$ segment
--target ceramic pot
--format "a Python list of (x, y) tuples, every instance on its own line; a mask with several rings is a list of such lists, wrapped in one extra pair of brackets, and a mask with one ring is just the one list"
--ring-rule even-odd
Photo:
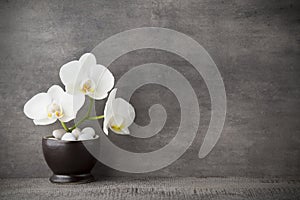
[(91, 171), (95, 164), (97, 160), (93, 156), (87, 149), (92, 150), (92, 152), (99, 152), (100, 146), (100, 141), (98, 135), (96, 139), (81, 141), (69, 141), (57, 140), (53, 139), (53, 136), (49, 136), (47, 137), (43, 137), (42, 141), (42, 145), (44, 157), (50, 169), (52, 170), (53, 174), (50, 178), (51, 183), (85, 183), (89, 182), (94, 181), (94, 177), (91, 175)]

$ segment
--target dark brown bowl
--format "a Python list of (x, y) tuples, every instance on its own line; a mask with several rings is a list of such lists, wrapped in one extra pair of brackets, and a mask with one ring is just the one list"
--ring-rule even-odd
[(83, 141), (66, 141), (50, 139), (52, 136), (43, 137), (42, 142), (43, 153), (46, 161), (49, 167), (54, 174), (50, 177), (50, 181), (54, 183), (84, 183), (93, 181), (94, 177), (90, 173), (97, 161), (93, 156), (87, 149), (92, 150), (92, 152), (99, 152), (100, 147), (100, 143), (99, 136), (95, 139)]

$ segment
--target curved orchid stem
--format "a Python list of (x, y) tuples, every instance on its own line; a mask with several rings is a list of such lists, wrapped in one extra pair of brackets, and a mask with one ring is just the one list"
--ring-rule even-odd
[(104, 115), (97, 116), (91, 117), (90, 116), (91, 111), (93, 106), (93, 99), (90, 97), (89, 96), (90, 102), (90, 103), (87, 113), (84, 118), (83, 117), (80, 121), (70, 128), (68, 130), (72, 131), (73, 130), (76, 128), (85, 121), (88, 120), (95, 120), (104, 118)]
[(89, 117), (88, 119), (90, 120), (94, 120), (103, 119), (104, 117), (104, 115), (100, 115), (100, 116)]
[(63, 127), (65, 131), (69, 132), (70, 130), (69, 129), (64, 122), (60, 121), (62, 126)]

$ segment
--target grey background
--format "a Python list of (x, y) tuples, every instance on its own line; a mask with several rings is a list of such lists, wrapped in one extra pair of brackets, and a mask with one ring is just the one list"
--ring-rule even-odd
[[(132, 67), (149, 62), (156, 62), (171, 66), (182, 73), (190, 82), (199, 98), (201, 114), (201, 121), (196, 140), (186, 153), (172, 165), (156, 172), (138, 175), (122, 173), (108, 168), (98, 163), (93, 172), (98, 175), (117, 176), (189, 176), (204, 177), (208, 176), (293, 177), (300, 176), (300, 101), (299, 72), (300, 54), (300, 5), (299, 1), (276, 0), (228, 0), (224, 1), (206, 0), (180, 1), (176, 0), (130, 1), (89, 1), (85, 0), (71, 1), (0, 1), (0, 64), (1, 68), (0, 153), (0, 177), (48, 177), (51, 173), (43, 158), (41, 146), (41, 137), (49, 134), (59, 125), (45, 126), (34, 126), (31, 120), (27, 119), (23, 113), (23, 106), (28, 99), (38, 92), (46, 91), (51, 85), (60, 83), (58, 72), (62, 64), (80, 57), (83, 53), (91, 51), (97, 44), (112, 35), (133, 28), (148, 26), (166, 27), (187, 34), (201, 44), (210, 54), (216, 63), (224, 80), (227, 94), (228, 108), (227, 116), (223, 132), (219, 141), (211, 153), (204, 159), (200, 160), (197, 155), (210, 119), (210, 101), (207, 89), (202, 79), (188, 62), (173, 54), (161, 51), (148, 49), (129, 53), (118, 59), (109, 67), (117, 79)], [(164, 105), (169, 115), (166, 125), (160, 134), (148, 139), (139, 139), (110, 135), (111, 140), (122, 148), (137, 152), (145, 152), (154, 150), (167, 144), (177, 131), (180, 109), (174, 95), (165, 88), (157, 85), (147, 85), (136, 91), (131, 100), (137, 111), (137, 123), (143, 125), (149, 123), (148, 109), (154, 102)], [(99, 102), (96, 107), (100, 115), (103, 102)]]

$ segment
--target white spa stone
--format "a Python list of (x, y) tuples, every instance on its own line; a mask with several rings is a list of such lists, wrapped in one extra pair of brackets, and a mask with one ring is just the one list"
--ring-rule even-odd
[(84, 128), (81, 132), (81, 135), (79, 135), (78, 140), (89, 140), (94, 138), (95, 134), (95, 133), (94, 129), (90, 127), (88, 127)]
[(72, 133), (77, 140), (80, 134), (81, 136), (81, 130), (78, 128), (77, 128), (73, 130)]
[(93, 138), (95, 136), (95, 132), (93, 128), (89, 127), (84, 128), (81, 132), (81, 134), (88, 134), (92, 136)]
[(52, 133), (53, 136), (57, 139), (61, 139), (62, 137), (66, 132), (64, 129), (56, 129), (58, 130), (54, 130)]
[(88, 140), (94, 139), (93, 135), (92, 137), (91, 134), (81, 134), (78, 138), (79, 141)]
[(62, 136), (61, 140), (70, 141), (76, 141), (76, 140), (75, 136), (71, 133), (66, 133)]

